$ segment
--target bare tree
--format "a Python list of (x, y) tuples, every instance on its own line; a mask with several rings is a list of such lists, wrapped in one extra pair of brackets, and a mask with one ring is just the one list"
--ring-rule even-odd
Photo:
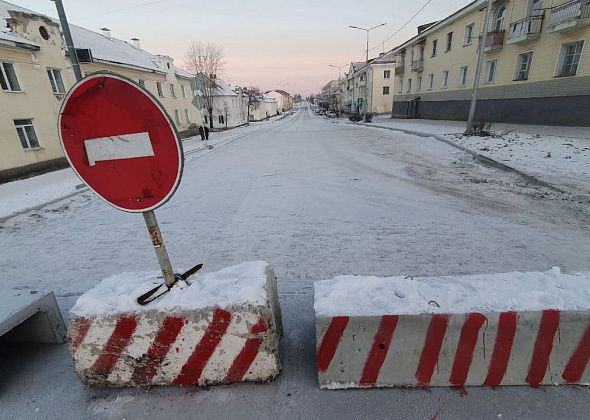
[(261, 93), (259, 88), (255, 87), (245, 87), (241, 89), (242, 94), (248, 99), (247, 106), (247, 123), (251, 122), (250, 121), (250, 106), (256, 107), (260, 104), (263, 99), (263, 94)]
[(214, 44), (200, 41), (192, 41), (185, 53), (185, 66), (187, 70), (196, 75), (204, 102), (204, 105), (209, 114), (209, 120), (210, 128), (213, 128), (213, 102), (218, 86), (216, 79), (218, 74), (222, 72), (224, 64), (224, 54), (222, 49)]

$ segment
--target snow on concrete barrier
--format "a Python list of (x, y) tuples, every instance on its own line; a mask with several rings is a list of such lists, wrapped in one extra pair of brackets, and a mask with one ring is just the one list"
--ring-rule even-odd
[(317, 365), (320, 387), (329, 389), (382, 387), (475, 386), (569, 384), (590, 384), (590, 371), (587, 367), (590, 356), (590, 273), (562, 274), (558, 268), (545, 272), (413, 278), (392, 277), (388, 278), (345, 276), (315, 283), (315, 302), (317, 350)]
[(275, 277), (269, 264), (262, 262), (247, 262), (212, 273), (195, 275), (190, 285), (183, 288), (176, 286), (168, 293), (146, 306), (136, 304), (136, 298), (162, 282), (155, 272), (117, 275), (106, 279), (79, 298), (71, 312), (68, 342), (76, 371), (84, 384), (96, 386), (148, 386), (157, 385), (198, 386), (245, 381), (270, 381), (280, 373), (279, 338), (282, 332)]

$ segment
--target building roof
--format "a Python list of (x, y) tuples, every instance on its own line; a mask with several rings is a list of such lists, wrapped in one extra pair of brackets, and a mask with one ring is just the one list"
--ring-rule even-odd
[(435, 23), (421, 26), (420, 28), (427, 26), (427, 29), (424, 29), (415, 36), (398, 46), (393, 48), (389, 53), (393, 53), (395, 54), (409, 46), (427, 37), (431, 33), (443, 27), (452, 23), (458, 19), (475, 10), (485, 6), (486, 0), (475, 0), (445, 18)]
[(14, 10), (27, 13), (31, 13), (32, 12), (21, 7), (4, 1), (0, 1), (0, 41), (9, 42), (17, 44), (22, 44), (27, 46), (31, 46), (39, 48), (41, 46), (37, 43), (27, 39), (16, 33), (10, 31), (6, 23), (6, 19), (10, 17), (8, 10)]
[(217, 88), (215, 91), (215, 96), (239, 96), (236, 92), (236, 87), (231, 85), (224, 81), (220, 79), (216, 79)]
[[(157, 65), (158, 57), (125, 41), (113, 37), (109, 38), (99, 33), (74, 25), (69, 24), (74, 44), (77, 48), (84, 48), (91, 49), (93, 58), (99, 61), (122, 65), (137, 67), (142, 69), (160, 72), (167, 72)], [(8, 11), (13, 10), (42, 16), (59, 24), (57, 20), (37, 12), (32, 11), (5, 1), (0, 0), (0, 19), (5, 21), (9, 16)], [(0, 32), (0, 39), (18, 38), (14, 42), (27, 43), (30, 45), (39, 46), (39, 45), (19, 35), (11, 32), (6, 28)], [(192, 74), (175, 66), (174, 70), (177, 76), (188, 78), (194, 77)], [(6, 27), (6, 24), (0, 26)]]
[(373, 60), (372, 59), (372, 63), (379, 64), (384, 64), (391, 63), (395, 62), (395, 55), (392, 50), (388, 52), (383, 54)]

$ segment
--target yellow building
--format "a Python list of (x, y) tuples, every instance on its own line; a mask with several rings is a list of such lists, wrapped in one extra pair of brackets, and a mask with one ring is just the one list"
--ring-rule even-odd
[(420, 27), (418, 35), (392, 50), (396, 60), (396, 88), (394, 94), (393, 115), (399, 117), (413, 117), (463, 120), (467, 118), (476, 69), (479, 44), (484, 44), (484, 57), (477, 107), (476, 119), (492, 122), (502, 122), (577, 125), (590, 125), (590, 56), (584, 49), (590, 37), (590, 1), (583, 0), (493, 0), (488, 28), (483, 29), (487, 0), (476, 0), (442, 21)]
[[(68, 59), (59, 24), (51, 18), (0, 0), (0, 25), (7, 28), (0, 31), (0, 150), (0, 181), (22, 175), (67, 165), (59, 142), (57, 130), (57, 119), (61, 103), (67, 91), (76, 81)], [(190, 123), (202, 125), (201, 114), (192, 103), (193, 93), (189, 83), (192, 75), (174, 66), (172, 57), (153, 55), (130, 43), (113, 38), (106, 32), (101, 34), (71, 25), (75, 47), (89, 49), (93, 57), (93, 62), (82, 64), (82, 71), (86, 74), (102, 70), (117, 72), (142, 84), (160, 100), (181, 133), (189, 128)]]
[(345, 75), (346, 82), (342, 84), (343, 109), (349, 112), (356, 113), (360, 113), (364, 112), (364, 105), (365, 97), (368, 104), (367, 112), (379, 114), (392, 112), (392, 104), (394, 81), (394, 70), (395, 66), (393, 53), (389, 52), (373, 59), (369, 60), (368, 66), (365, 62), (351, 62), (349, 70)]

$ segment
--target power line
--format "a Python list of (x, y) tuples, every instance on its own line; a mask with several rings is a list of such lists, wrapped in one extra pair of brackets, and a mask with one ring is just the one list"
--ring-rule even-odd
[(397, 30), (390, 36), (386, 39), (380, 43), (368, 50), (372, 51), (383, 45), (404, 29), (408, 24), (412, 22), (412, 20), (426, 8), (432, 1), (433, 0), (427, 0), (425, 4), (408, 20)]

